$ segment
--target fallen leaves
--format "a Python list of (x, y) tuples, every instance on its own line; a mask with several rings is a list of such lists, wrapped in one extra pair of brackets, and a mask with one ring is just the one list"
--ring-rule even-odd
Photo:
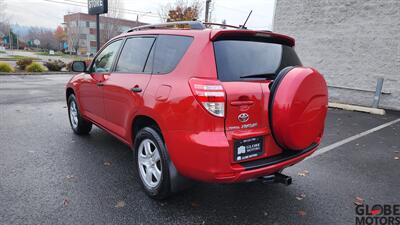
[(115, 208), (121, 208), (125, 207), (126, 204), (125, 203), (123, 200), (121, 200), (117, 202), (115, 206)]
[(111, 161), (104, 161), (103, 165), (104, 163), (104, 166), (111, 166)]
[(306, 212), (302, 210), (298, 211), (298, 214), (303, 217), (304, 216), (306, 215)]
[(68, 175), (67, 174), (66, 179), (70, 180), (75, 178), (75, 176), (73, 175)]
[(200, 206), (198, 203), (194, 202), (192, 202), (191, 205), (193, 208), (196, 208)]
[(363, 205), (364, 203), (364, 199), (360, 197), (356, 197), (354, 203), (356, 205)]
[(64, 207), (68, 206), (69, 202), (70, 201), (66, 198), (65, 197), (63, 201), (63, 205)]
[(296, 196), (296, 199), (300, 201), (301, 200), (302, 200), (307, 196), (303, 193), (298, 196)]
[(396, 160), (399, 160), (400, 158), (399, 150), (398, 152), (397, 150), (393, 152), (395, 153), (394, 159)]
[(305, 170), (298, 172), (298, 176), (304, 176), (302, 177), (308, 176), (309, 172), (308, 170)]

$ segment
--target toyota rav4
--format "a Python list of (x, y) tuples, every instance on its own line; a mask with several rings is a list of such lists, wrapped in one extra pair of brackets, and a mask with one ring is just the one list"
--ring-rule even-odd
[(234, 29), (211, 29), (203, 23), (193, 21), (144, 26), (135, 28), (108, 41), (97, 54), (90, 65), (77, 61), (72, 64), (72, 70), (79, 73), (68, 82), (66, 92), (70, 125), (77, 135), (89, 134), (93, 124), (105, 130), (131, 147), (134, 153), (134, 162), (138, 180), (147, 194), (154, 198), (160, 199), (180, 190), (190, 181), (230, 183), (269, 178), (284, 183), (290, 183), (290, 178), (280, 173), (283, 169), (299, 162), (315, 151), (322, 137), (327, 109), (327, 87), (323, 76), (315, 69), (303, 67), (294, 49), (295, 41), (291, 37), (267, 31), (248, 30), (241, 27)]

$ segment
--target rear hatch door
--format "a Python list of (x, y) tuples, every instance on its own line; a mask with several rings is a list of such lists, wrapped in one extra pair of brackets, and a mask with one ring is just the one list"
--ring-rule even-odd
[(259, 144), (263, 145), (261, 151), (254, 150), (255, 153), (244, 154), (242, 155), (238, 154), (237, 149), (233, 150), (232, 159), (233, 162), (244, 161), (275, 155), (281, 153), (281, 149), (276, 146), (271, 138), (268, 117), (269, 85), (279, 72), (279, 71), (288, 66), (301, 66), (301, 63), (291, 45), (295, 44), (292, 39), (279, 36), (274, 36), (268, 33), (259, 33), (252, 31), (228, 31), (212, 35), (218, 76), (226, 92), (226, 108), (225, 131), (228, 138), (237, 148), (243, 140), (260, 137), (258, 140), (249, 141), (250, 144), (257, 145), (262, 140)]

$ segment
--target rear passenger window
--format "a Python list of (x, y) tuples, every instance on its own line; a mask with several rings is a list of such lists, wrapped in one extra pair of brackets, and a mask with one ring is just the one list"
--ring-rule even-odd
[(115, 71), (117, 72), (130, 73), (143, 73), (146, 63), (148, 60), (150, 49), (152, 48), (155, 38), (151, 37), (137, 37), (128, 39), (127, 40), (120, 55)]
[(163, 35), (159, 35), (156, 42), (154, 61), (153, 68), (153, 74), (164, 74), (169, 73), (174, 70), (177, 65), (181, 59), (192, 42), (193, 38), (191, 37), (183, 36)]

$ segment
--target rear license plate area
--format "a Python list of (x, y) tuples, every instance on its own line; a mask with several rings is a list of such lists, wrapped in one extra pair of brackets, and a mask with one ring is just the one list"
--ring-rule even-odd
[(234, 161), (237, 161), (236, 162), (245, 160), (260, 156), (264, 153), (264, 137), (260, 136), (261, 137), (255, 137), (239, 140), (235, 140), (234, 143)]

